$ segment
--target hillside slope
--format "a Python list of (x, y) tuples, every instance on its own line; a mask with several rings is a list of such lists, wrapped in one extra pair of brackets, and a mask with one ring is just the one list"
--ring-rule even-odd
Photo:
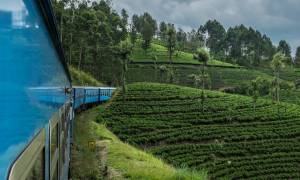
[(300, 106), (282, 103), (279, 109), (270, 100), (258, 99), (255, 110), (250, 97), (226, 94), (212, 91), (205, 91), (206, 97), (204, 104), (205, 114), (200, 113), (201, 106), (200, 95), (201, 90), (173, 85), (166, 85), (142, 83), (129, 85), (125, 104), (122, 103), (121, 96), (116, 99), (102, 116), (98, 118), (99, 122), (106, 123), (111, 130), (121, 139), (146, 150), (176, 166), (184, 166), (201, 170), (207, 168), (210, 178), (215, 179), (226, 178), (233, 179), (300, 179), (300, 114)]
[[(155, 43), (151, 43), (151, 46), (149, 50), (148, 49), (146, 54), (141, 47), (141, 45), (142, 41), (137, 41), (137, 42), (133, 50), (133, 51), (132, 55), (130, 59), (134, 62), (153, 62), (155, 61), (155, 57), (157, 58), (157, 62), (164, 62), (168, 63), (169, 61), (169, 56), (168, 51), (166, 47)], [(185, 52), (180, 51), (176, 51), (173, 56), (173, 61), (175, 64), (178, 63), (196, 64), (200, 64), (198, 61), (193, 58), (193, 54)], [(240, 66), (228, 63), (213, 59), (208, 62), (208, 65), (222, 66), (229, 67), (238, 67)]]
[(79, 86), (103, 86), (103, 84), (101, 83), (88, 73), (81, 71), (71, 66), (69, 66), (69, 69), (72, 81), (72, 85)]
[[(217, 90), (221, 88), (232, 88), (241, 89), (246, 87), (250, 85), (252, 80), (255, 80), (258, 76), (269, 80), (273, 80), (273, 76), (260, 71), (250, 69), (242, 68), (215, 67), (208, 67), (205, 71), (209, 74), (210, 80), (210, 86), (213, 90)], [(128, 81), (131, 83), (138, 82), (168, 82), (168, 76), (167, 72), (161, 72), (159, 68), (154, 65), (130, 65), (127, 73), (128, 77)], [(194, 82), (190, 76), (192, 74), (200, 74), (200, 70), (199, 66), (191, 65), (174, 65), (173, 67), (174, 71), (174, 75), (175, 83), (181, 85), (190, 86), (194, 86)], [(293, 86), (293, 82), (281, 80), (284, 86)]]
[[(150, 180), (172, 180), (176, 179), (185, 180), (201, 180), (206, 179), (206, 174), (204, 171), (200, 172), (192, 171), (185, 169), (176, 169), (160, 160), (156, 158), (152, 155), (137, 149), (121, 141), (111, 132), (106, 128), (104, 124), (99, 124), (95, 122), (97, 116), (105, 110), (105, 106), (99, 106), (99, 107), (83, 112), (76, 117), (74, 129), (74, 144), (72, 149), (71, 174), (72, 179), (132, 179), (141, 180), (145, 179)], [(96, 151), (88, 147), (88, 141), (95, 141), (97, 145)]]

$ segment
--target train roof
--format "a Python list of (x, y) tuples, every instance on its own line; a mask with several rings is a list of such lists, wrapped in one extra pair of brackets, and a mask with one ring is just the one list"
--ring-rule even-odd
[(59, 37), (57, 22), (53, 11), (51, 1), (49, 0), (39, 0), (40, 5), (43, 12), (43, 16), (45, 20), (47, 27), (51, 36), (53, 42), (58, 53), (60, 58), (59, 59), (63, 65), (65, 71), (67, 75), (70, 82), (71, 82), (71, 78), (70, 74), (66, 61), (61, 41)]
[(110, 89), (114, 90), (117, 88), (113, 87), (100, 87), (102, 86), (97, 87), (85, 86), (73, 86), (73, 88), (77, 89), (75, 88), (82, 89), (100, 89), (107, 90), (105, 89), (110, 90)]

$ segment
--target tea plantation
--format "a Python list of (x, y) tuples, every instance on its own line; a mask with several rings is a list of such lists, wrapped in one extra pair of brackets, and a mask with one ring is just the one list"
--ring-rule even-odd
[[(272, 79), (273, 77), (269, 75), (259, 71), (246, 69), (247, 68), (236, 68), (214, 67), (212, 66), (207, 68), (207, 72), (211, 79), (211, 89), (217, 89), (225, 87), (236, 87), (242, 84), (248, 84), (258, 76), (262, 77), (266, 79)], [(131, 64), (127, 73), (128, 77), (128, 81), (132, 83), (137, 82), (168, 82), (168, 76), (166, 72), (161, 73), (160, 70), (153, 65), (135, 65)], [(188, 86), (193, 86), (194, 82), (189, 76), (192, 74), (200, 74), (199, 66), (193, 65), (174, 65), (173, 68), (174, 68), (175, 80), (177, 84)], [(286, 83), (290, 83), (287, 80)]]
[(104, 123), (119, 137), (124, 141), (148, 151), (177, 167), (187, 167), (198, 170), (207, 170), (211, 179), (227, 178), (232, 179), (300, 179), (300, 106), (292, 104), (282, 103), (280, 107), (265, 99), (259, 99), (254, 109), (251, 97), (228, 94), (214, 91), (205, 91), (204, 112), (202, 114), (201, 97), (201, 90), (181, 86), (144, 83), (129, 84), (125, 103), (122, 102), (121, 92), (119, 93), (108, 107), (105, 113), (98, 117), (98, 122)]

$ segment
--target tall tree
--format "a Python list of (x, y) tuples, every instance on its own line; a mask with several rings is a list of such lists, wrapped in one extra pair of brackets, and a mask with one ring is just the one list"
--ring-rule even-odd
[(122, 90), (123, 102), (125, 102), (126, 97), (126, 78), (127, 66), (130, 54), (131, 54), (133, 46), (132, 45), (128, 39), (127, 40), (121, 41), (118, 46), (117, 50), (117, 54), (120, 58), (122, 61)]
[(295, 56), (295, 63), (299, 68), (300, 66), (300, 46), (298, 47), (297, 48)]
[(125, 36), (121, 38), (124, 39), (125, 39), (128, 34), (127, 35), (128, 31), (127, 28), (128, 24), (128, 20), (129, 16), (126, 10), (124, 9), (122, 9), (121, 12), (121, 19), (123, 27), (123, 32), (124, 30), (123, 36)]
[(284, 40), (281, 40), (279, 43), (277, 50), (279, 52), (283, 53), (287, 58), (285, 59), (288, 64), (292, 63), (291, 54), (291, 48), (289, 44)]
[[(89, 72), (98, 79), (109, 84), (112, 83), (111, 77), (118, 77), (118, 82), (121, 78), (119, 67), (120, 65), (113, 53), (113, 47), (117, 45), (122, 40), (126, 38), (127, 31), (125, 21), (122, 21), (122, 17), (117, 14), (111, 7), (110, 1), (101, 0), (90, 3), (85, 0), (81, 1), (77, 0), (63, 0), (59, 1), (53, 2), (54, 12), (55, 12), (62, 40), (65, 53), (69, 60), (69, 64), (75, 66), (76, 64), (78, 68)], [(107, 66), (103, 66), (104, 63)]]
[(138, 38), (137, 31), (136, 27), (132, 24), (131, 23), (130, 34), (130, 39), (132, 44), (135, 45), (137, 38)]
[(200, 27), (198, 31), (201, 32), (204, 37), (207, 35), (206, 40), (206, 45), (210, 50), (211, 53), (218, 58), (221, 59), (224, 57), (224, 41), (226, 36), (226, 32), (224, 27), (223, 27), (221, 23), (220, 23), (216, 20), (209, 20), (205, 25)]
[(272, 60), (275, 50), (273, 45), (270, 39), (266, 35), (262, 35), (260, 32), (255, 30), (250, 27), (248, 28), (243, 25), (233, 27), (229, 28), (227, 32), (224, 44), (225, 48), (225, 54), (227, 57), (227, 59), (237, 63), (241, 65), (248, 66), (259, 66), (263, 61), (267, 61)]
[(199, 48), (194, 56), (202, 65), (201, 67), (202, 67), (201, 71), (202, 83), (201, 102), (202, 108), (202, 113), (204, 113), (204, 105), (205, 97), (204, 93), (205, 85), (205, 68), (210, 58), (210, 55), (209, 54), (205, 49)]
[(128, 20), (129, 16), (126, 10), (124, 9), (121, 10), (122, 22), (125, 26), (126, 25), (128, 24)]
[(167, 25), (164, 21), (160, 23), (159, 28), (159, 36), (161, 40), (161, 41), (166, 42), (166, 35), (167, 29)]
[(176, 43), (176, 31), (174, 25), (175, 24), (169, 24), (167, 28), (167, 33), (166, 31), (167, 39), (167, 45), (169, 56), (169, 62), (171, 66), (173, 62), (172, 61), (172, 57), (175, 49)]
[(139, 16), (135, 14), (132, 16), (132, 23), (134, 27), (135, 27), (138, 32), (140, 32), (141, 31), (140, 26)]
[(147, 48), (148, 50), (151, 44), (151, 41), (153, 37), (154, 36), (157, 29), (157, 25), (156, 20), (154, 20), (150, 14), (146, 12), (141, 16), (139, 18), (139, 25), (140, 31), (143, 41), (142, 47), (144, 50), (146, 54), (147, 52)]
[(194, 29), (191, 30), (191, 31), (187, 33), (187, 38), (186, 49), (187, 51), (192, 53), (196, 52), (198, 48), (203, 47), (204, 43), (202, 35), (199, 33)]
[(259, 89), (260, 83), (259, 85), (259, 80), (257, 79), (253, 80), (251, 82), (251, 88), (250, 93), (252, 97), (253, 101), (253, 108), (255, 112), (256, 110), (256, 103), (258, 98), (260, 94), (258, 93), (260, 92)]
[(179, 28), (176, 35), (177, 46), (180, 51), (184, 51), (187, 40), (187, 36), (186, 32), (185, 32), (180, 28)]
[[(277, 104), (278, 106), (280, 101), (279, 89), (280, 91), (280, 86), (279, 82), (280, 74), (279, 74), (281, 70), (284, 66), (284, 63), (283, 63), (286, 58), (284, 54), (280, 52), (279, 52), (275, 54), (271, 63), (271, 67), (274, 73), (274, 80), (272, 84), (273, 84), (273, 93), (275, 97), (274, 98)], [(278, 115), (279, 113), (279, 105), (278, 107)]]

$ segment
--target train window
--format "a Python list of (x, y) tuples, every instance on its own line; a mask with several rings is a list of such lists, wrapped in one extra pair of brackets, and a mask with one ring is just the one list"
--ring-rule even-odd
[(10, 171), (8, 180), (18, 180), (22, 179), (31, 180), (41, 180), (45, 179), (45, 144), (46, 136), (45, 129), (42, 129), (35, 137), (32, 141), (15, 162), (11, 168)]
[(52, 128), (51, 133), (51, 146), (50, 150), (51, 160), (52, 160), (55, 154), (56, 150), (58, 147), (58, 124), (57, 124)]
[(66, 149), (67, 143), (66, 145), (67, 141), (67, 133), (65, 133), (64, 136), (62, 144), (62, 148), (61, 149), (62, 153), (61, 156), (63, 163), (65, 163), (66, 157), (65, 158)]
[(58, 163), (55, 167), (54, 171), (53, 172), (51, 180), (58, 180)]
[(51, 179), (58, 179), (58, 167), (57, 169), (58, 163), (58, 159), (59, 153), (58, 155), (59, 139), (59, 113), (55, 113), (55, 114), (52, 118), (50, 124), (51, 128), (50, 129), (50, 174)]
[(39, 154), (36, 161), (35, 162), (35, 163), (29, 174), (26, 179), (27, 180), (41, 180), (45, 178), (45, 170), (44, 172), (45, 166), (45, 158), (44, 160), (45, 149), (43, 149)]

